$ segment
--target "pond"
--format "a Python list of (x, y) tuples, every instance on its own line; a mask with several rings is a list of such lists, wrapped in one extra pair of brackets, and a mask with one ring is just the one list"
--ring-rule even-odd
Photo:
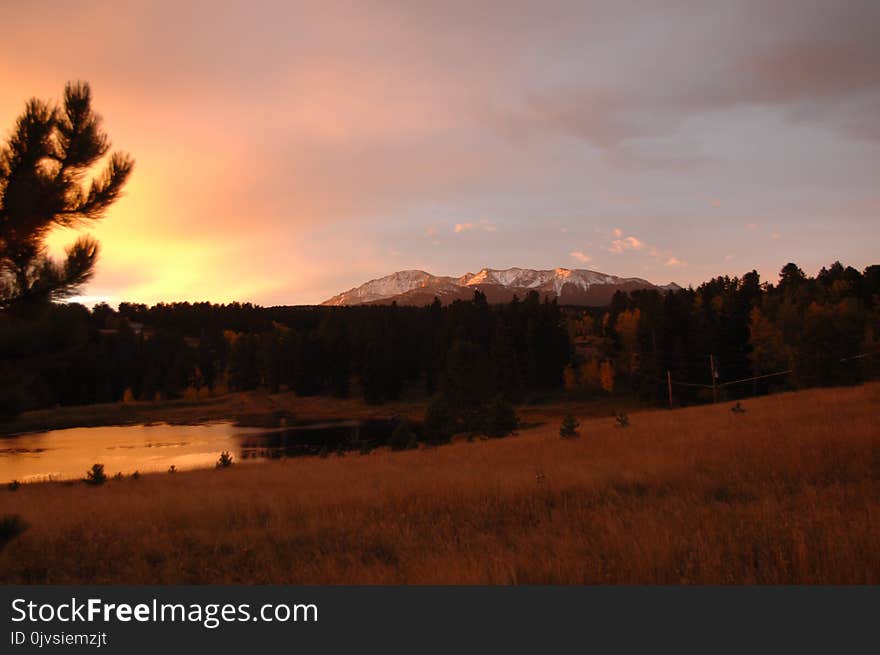
[(386, 442), (394, 424), (391, 420), (339, 421), (308, 423), (270, 430), (242, 427), (226, 422), (186, 425), (161, 424), (74, 428), (30, 433), (0, 438), (0, 482), (29, 482), (83, 478), (87, 469), (96, 463), (104, 464), (105, 473), (110, 476), (120, 473), (167, 471), (172, 465), (178, 470), (214, 467), (222, 451), (230, 451), (236, 461), (323, 454), (331, 452), (373, 448)]

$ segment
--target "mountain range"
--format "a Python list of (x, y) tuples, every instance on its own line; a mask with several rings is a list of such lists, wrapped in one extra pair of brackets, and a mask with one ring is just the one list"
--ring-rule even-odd
[(400, 271), (365, 283), (326, 300), (322, 305), (337, 306), (372, 304), (427, 305), (437, 298), (445, 305), (459, 299), (471, 300), (476, 289), (484, 293), (490, 303), (508, 302), (516, 295), (522, 298), (530, 291), (537, 291), (542, 298), (556, 298), (562, 304), (592, 306), (608, 305), (616, 291), (628, 292), (641, 289), (674, 290), (681, 288), (676, 284), (657, 285), (640, 278), (625, 278), (585, 269), (564, 269), (537, 270), (520, 268), (496, 269), (485, 268), (476, 273), (467, 273), (459, 277), (433, 275), (421, 270)]

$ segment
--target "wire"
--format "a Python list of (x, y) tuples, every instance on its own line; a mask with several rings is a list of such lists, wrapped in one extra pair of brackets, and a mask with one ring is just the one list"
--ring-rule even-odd
[[(764, 374), (747, 378), (719, 383), (715, 385), (700, 383), (685, 382), (669, 378), (666, 379), (642, 373), (638, 373), (641, 377), (665, 384), (670, 383), (674, 385), (680, 386), (711, 389), (724, 387), (767, 378), (790, 374), (794, 372), (793, 368), (785, 370)], [(880, 351), (870, 353), (863, 353), (850, 357), (842, 358), (838, 361), (844, 362), (862, 359), (880, 354)]]

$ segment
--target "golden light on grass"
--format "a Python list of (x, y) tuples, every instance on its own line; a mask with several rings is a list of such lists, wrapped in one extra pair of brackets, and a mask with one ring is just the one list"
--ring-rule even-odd
[(558, 437), (560, 414), (554, 407), (529, 410), (528, 419), (547, 422), (509, 438), (397, 453), (380, 451), (371, 455), (300, 459), (174, 475), (156, 474), (90, 488), (83, 484), (25, 485), (15, 493), (0, 493), (0, 514), (18, 513), (32, 527), (0, 553), (0, 580), (6, 583), (621, 583), (880, 583), (880, 432), (876, 425), (880, 383), (857, 388), (814, 390), (745, 401), (746, 414), (734, 415), (725, 404), (680, 410), (631, 413), (631, 427), (616, 428), (614, 418), (583, 419), (581, 439), (563, 440)]

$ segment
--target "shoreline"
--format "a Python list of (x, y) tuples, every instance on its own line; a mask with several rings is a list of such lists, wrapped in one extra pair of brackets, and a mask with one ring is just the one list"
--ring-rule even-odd
[[(381, 449), (366, 455), (276, 460), (259, 465), (151, 474), (93, 485), (72, 482), (26, 485), (14, 492), (0, 490), (3, 512), (25, 528), (0, 551), (0, 581), (10, 584), (871, 584), (880, 580), (880, 559), (874, 546), (880, 537), (876, 456), (880, 442), (873, 422), (880, 382), (859, 387), (811, 390), (744, 401), (745, 414), (731, 413), (729, 403), (633, 413), (629, 426), (622, 430), (611, 416), (583, 421), (579, 439), (560, 439), (560, 416), (510, 438), (454, 442), (447, 446), (397, 452)], [(561, 406), (539, 408), (548, 416)]]
[[(198, 425), (210, 422), (228, 421), (239, 427), (276, 428), (287, 424), (308, 423), (323, 421), (387, 419), (399, 417), (420, 423), (430, 399), (425, 397), (410, 398), (378, 405), (370, 405), (358, 397), (298, 396), (288, 391), (273, 394), (257, 391), (232, 393), (199, 401), (173, 400), (154, 402), (110, 403), (31, 410), (10, 421), (0, 424), (0, 437), (12, 437), (24, 434), (74, 428), (100, 427), (163, 423), (171, 425)], [(660, 410), (631, 399), (611, 397), (565, 398), (560, 397), (546, 402), (522, 404), (515, 406), (522, 423), (540, 423), (562, 411), (576, 411), (590, 417), (608, 417), (621, 410), (629, 412)]]

